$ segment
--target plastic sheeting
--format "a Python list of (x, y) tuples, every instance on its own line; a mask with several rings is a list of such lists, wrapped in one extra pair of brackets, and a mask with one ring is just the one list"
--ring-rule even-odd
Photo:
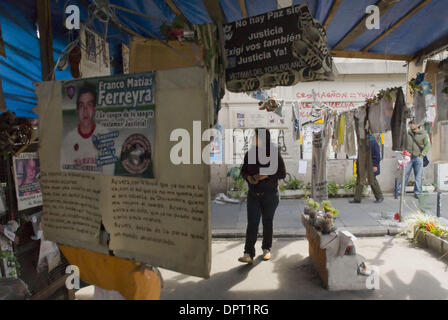
[[(32, 109), (36, 103), (33, 81), (41, 81), (40, 49), (36, 31), (36, 0), (1, 0), (0, 13), (0, 22), (5, 43), (6, 58), (0, 56), (0, 73), (7, 107), (20, 116), (35, 117)], [(369, 52), (412, 55), (438, 40), (448, 37), (448, 25), (445, 20), (448, 12), (447, 0), (433, 0), (372, 48)], [(155, 17), (155, 20), (118, 10), (117, 15), (123, 25), (146, 37), (161, 36), (160, 27), (164, 21), (170, 22), (177, 16), (164, 0), (110, 0), (111, 3)], [(337, 44), (364, 16), (367, 5), (377, 4), (377, 0), (343, 0), (326, 31), (330, 48)], [(391, 26), (413, 8), (421, 0), (400, 0), (381, 17), (380, 30), (367, 30), (345, 49), (349, 51), (358, 51), (362, 49)], [(52, 1), (52, 17), (54, 56), (55, 62), (69, 42), (69, 32), (63, 25), (65, 18), (64, 6), (68, 1)], [(212, 21), (203, 0), (173, 0), (174, 4), (192, 24), (201, 24)], [(129, 36), (111, 24), (109, 28), (109, 42), (112, 67), (112, 73), (120, 73), (120, 43), (129, 44)], [(313, 16), (324, 24), (335, 0), (293, 0), (292, 4), (297, 5), (306, 2)], [(245, 6), (250, 17), (277, 9), (277, 0), (251, 1), (245, 0)], [(226, 22), (233, 22), (242, 18), (239, 0), (219, 0)], [(87, 10), (82, 0), (71, 0), (70, 4), (78, 5), (81, 10), (81, 22), (87, 19)], [(56, 80), (71, 79), (69, 70), (55, 72)]]
[(39, 44), (34, 23), (35, 10), (24, 10), (26, 6), (14, 5), (8, 1), (2, 1), (0, 8), (0, 23), (2, 27), (2, 34), (5, 47), (6, 58), (0, 56), (0, 74), (7, 110), (13, 110), (18, 116), (33, 117), (37, 117), (30, 111), (35, 105), (36, 99), (32, 82), (41, 80), (41, 69)]

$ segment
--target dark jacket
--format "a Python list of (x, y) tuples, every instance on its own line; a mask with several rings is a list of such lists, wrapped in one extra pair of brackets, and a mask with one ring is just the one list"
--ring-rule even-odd
[(377, 167), (378, 169), (376, 173), (375, 172), (375, 176), (378, 176), (380, 173), (380, 168), (381, 154), (379, 145), (376, 140), (373, 136), (370, 136), (370, 142), (369, 140), (370, 146), (372, 159), (372, 163), (373, 167)]
[(397, 92), (395, 105), (391, 121), (392, 143), (392, 151), (404, 151), (406, 148), (406, 135), (407, 137), (406, 124), (407, 120), (409, 111), (406, 105), (404, 95), (402, 88), (398, 88)]
[(261, 165), (258, 160), (258, 156), (255, 164), (248, 164), (248, 151), (245, 155), (243, 165), (241, 169), (241, 174), (248, 183), (249, 187), (249, 191), (257, 192), (272, 191), (277, 190), (278, 184), (278, 180), (286, 178), (286, 171), (284, 162), (277, 148), (271, 151), (278, 152), (278, 166), (276, 171), (274, 175), (270, 175), (265, 179), (260, 181), (254, 185), (248, 182), (247, 177), (249, 176), (253, 176), (260, 173), (260, 167), (269, 167), (269, 164)]

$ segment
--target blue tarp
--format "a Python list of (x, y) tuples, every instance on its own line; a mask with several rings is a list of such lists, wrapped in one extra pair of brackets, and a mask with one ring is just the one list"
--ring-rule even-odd
[[(42, 81), (41, 74), (40, 50), (36, 24), (36, 0), (0, 0), (0, 23), (5, 44), (6, 58), (0, 56), (0, 72), (7, 108), (20, 116), (35, 117), (32, 111), (36, 104), (34, 82)], [(394, 54), (413, 55), (434, 42), (448, 37), (448, 24), (446, 20), (448, 13), (448, 0), (434, 0), (426, 6), (372, 48), (368, 52)], [(164, 0), (110, 0), (110, 3), (143, 13), (157, 19), (152, 19), (117, 10), (117, 16), (123, 25), (146, 37), (161, 36), (160, 27), (164, 21), (170, 22), (177, 16)], [(329, 46), (334, 47), (364, 16), (367, 5), (377, 4), (379, 0), (343, 0), (327, 30)], [(64, 28), (65, 15), (64, 6), (68, 4), (77, 4), (81, 9), (81, 20), (85, 21), (88, 17), (86, 5), (80, 0), (52, 0), (52, 16), (54, 59), (56, 60), (70, 41), (70, 32)], [(418, 4), (422, 0), (400, 0), (395, 6), (381, 17), (380, 30), (368, 30), (347, 47), (345, 51), (360, 51)], [(212, 21), (202, 0), (172, 0), (175, 5), (192, 24), (200, 24)], [(110, 24), (108, 35), (113, 73), (121, 73), (120, 43), (129, 44), (129, 35)], [(307, 3), (314, 17), (324, 24), (335, 0), (292, 0), (294, 5)], [(258, 15), (277, 9), (277, 0), (245, 0), (248, 16)], [(226, 21), (231, 22), (241, 19), (242, 15), (239, 0), (219, 0)], [(71, 78), (70, 70), (56, 71), (55, 75), (57, 80)], [(101, 23), (97, 26), (101, 30)]]

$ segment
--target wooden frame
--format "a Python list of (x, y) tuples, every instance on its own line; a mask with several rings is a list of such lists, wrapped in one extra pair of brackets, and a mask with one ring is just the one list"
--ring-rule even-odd
[[(356, 39), (360, 36), (367, 30), (366, 26), (366, 22), (368, 15), (366, 14), (362, 20), (356, 25), (336, 44), (333, 49), (336, 50), (343, 50), (347, 47)], [(376, 4), (379, 8), (380, 12), (380, 16), (382, 16), (394, 6), (396, 2), (393, 0), (381, 0)]]
[(448, 48), (448, 37), (445, 37), (441, 39), (434, 42), (425, 48), (417, 52), (413, 57), (413, 59), (417, 60), (421, 60), (428, 56), (444, 50), (444, 49)]
[(205, 6), (211, 18), (214, 22), (221, 23), (225, 23), (225, 17), (220, 5), (219, 0), (203, 0)]
[(417, 5), (412, 9), (404, 16), (400, 19), (393, 25), (378, 37), (370, 43), (364, 48), (363, 47), (362, 51), (367, 51), (375, 45), (386, 37), (392, 32), (395, 30), (406, 21), (420, 10), (434, 0), (423, 0)]
[(244, 18), (248, 18), (248, 14), (245, 2), (245, 0), (239, 0), (239, 4), (241, 9), (243, 19)]
[(337, 11), (342, 1), (343, 0), (334, 0), (333, 4), (327, 17), (324, 23), (323, 27), (326, 29), (327, 29)]
[(408, 61), (412, 60), (413, 55), (397, 55), (389, 54), (377, 53), (358, 51), (351, 51), (335, 50), (331, 50), (331, 55), (334, 57), (349, 58), (372, 59), (391, 60)]
[(51, 12), (51, 0), (36, 0), (37, 14), (37, 18), (38, 22), (40, 39), (39, 40), (40, 45), (41, 61), (41, 66), (42, 78), (44, 81), (53, 80), (54, 78), (54, 72), (53, 74), (54, 67), (53, 50), (52, 35)]
[(183, 14), (172, 1), (173, 0), (164, 0), (171, 9), (177, 16), (182, 17), (188, 24), (191, 29), (192, 29), (192, 24), (188, 20)]

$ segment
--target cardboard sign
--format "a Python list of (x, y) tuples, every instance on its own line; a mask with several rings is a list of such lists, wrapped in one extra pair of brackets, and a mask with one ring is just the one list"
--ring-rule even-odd
[(107, 76), (111, 74), (110, 58), (109, 53), (109, 45), (101, 36), (82, 25), (80, 34), (81, 48), (81, 58), (80, 67), (81, 77), (86, 78), (86, 77)]
[[(209, 128), (208, 100), (205, 91), (205, 71), (200, 67), (155, 71), (155, 102), (157, 108), (155, 115), (155, 138), (154, 169), (156, 179), (146, 179), (139, 176), (110, 175), (61, 170), (61, 152), (65, 127), (63, 112), (63, 89), (65, 82), (59, 81), (40, 83), (37, 88), (38, 106), (36, 111), (40, 118), (39, 135), (40, 139), (41, 179), (43, 198), (42, 226), (45, 240), (106, 254), (111, 250), (116, 257), (129, 259), (200, 277), (209, 277), (211, 262), (210, 200), (210, 168), (204, 163), (194, 165), (173, 163), (170, 156), (173, 147), (179, 143), (170, 139), (172, 131), (183, 127), (193, 137), (193, 121), (201, 121), (202, 128)], [(101, 242), (101, 224), (111, 238), (107, 243)], [(135, 74), (128, 77), (139, 77)], [(106, 79), (113, 80), (115, 76)]]
[(318, 21), (313, 18), (306, 4), (290, 7), (274, 11), (261, 15), (248, 18), (224, 25), (225, 53), (227, 58), (226, 75), (227, 90), (234, 92), (240, 92), (253, 91), (262, 88), (266, 89), (278, 86), (291, 86), (300, 81), (334, 80), (332, 59), (330, 55), (325, 31)]

